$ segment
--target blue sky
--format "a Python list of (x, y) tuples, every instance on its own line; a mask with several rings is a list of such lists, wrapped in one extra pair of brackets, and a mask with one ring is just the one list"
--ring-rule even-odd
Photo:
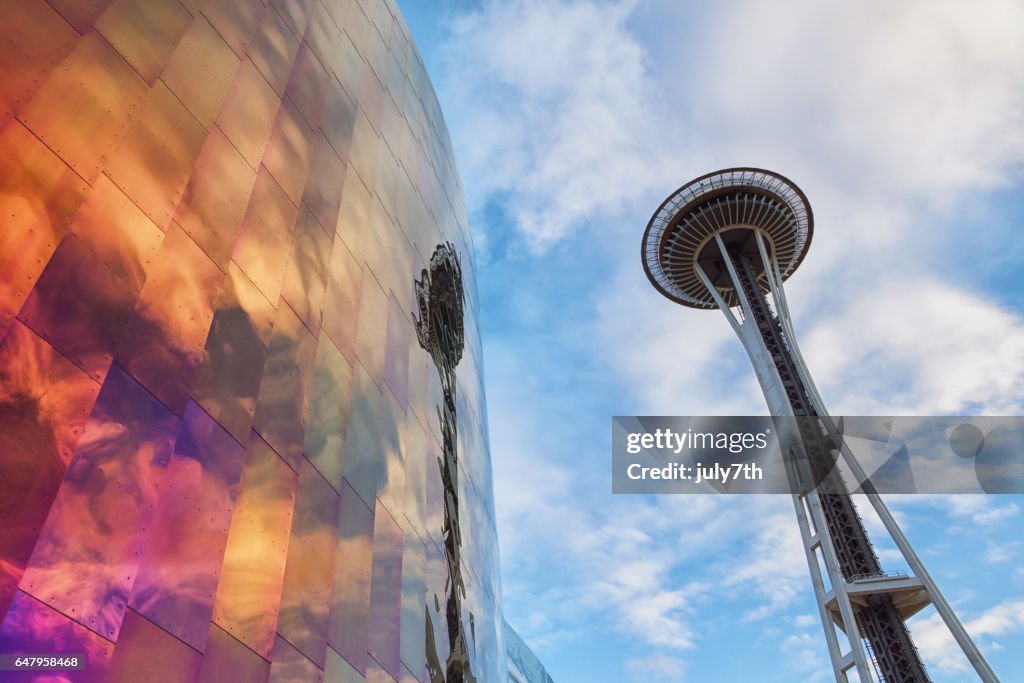
[[(729, 165), (765, 166), (792, 178), (807, 194), (815, 211), (816, 233), (808, 258), (786, 287), (798, 335), (817, 384), (835, 414), (1021, 414), (1024, 409), (1024, 243), (1024, 6), (1008, 0), (833, 3), (740, 0), (724, 3), (565, 0), (421, 1), (400, 3), (434, 81), (456, 150), (476, 242), (487, 392), (506, 615), (560, 683), (615, 681), (828, 681), (826, 654), (791, 504), (787, 497), (611, 496), (610, 491), (610, 415), (764, 414), (765, 408), (748, 361), (720, 313), (684, 310), (657, 296), (639, 266), (639, 242), (649, 216), (665, 196), (694, 176)], [(911, 540), (1003, 680), (1024, 680), (1023, 500), (1017, 497), (907, 496), (889, 501)], [(912, 622), (914, 637), (936, 682), (975, 681), (929, 608)], [(887, 570), (901, 569), (897, 554), (864, 504), (860, 506)]]

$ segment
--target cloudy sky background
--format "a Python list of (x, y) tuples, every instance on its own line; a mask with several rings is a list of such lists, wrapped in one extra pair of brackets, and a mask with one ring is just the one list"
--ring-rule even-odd
[[(822, 3), (808, 0), (708, 2), (557, 0), (411, 0), (400, 4), (434, 80), (454, 143), (475, 233), (492, 450), (507, 618), (545, 662), (556, 681), (828, 681), (827, 656), (791, 503), (787, 497), (611, 496), (610, 489), (610, 415), (764, 414), (766, 410), (746, 356), (720, 313), (682, 309), (657, 295), (642, 273), (638, 246), (648, 218), (664, 197), (694, 176), (732, 165), (764, 166), (791, 178), (808, 194), (817, 225), (809, 256), (786, 287), (801, 344), (823, 396), (835, 414), (1022, 414), (1024, 396), (1024, 6), (1013, 0)], [(1024, 680), (1024, 545), (1021, 540), (1024, 500), (1016, 497), (908, 496), (892, 501), (899, 521), (1003, 680)], [(976, 681), (930, 608), (912, 622), (913, 635), (936, 682)], [(861, 509), (887, 569), (901, 569), (897, 553), (863, 503)]]

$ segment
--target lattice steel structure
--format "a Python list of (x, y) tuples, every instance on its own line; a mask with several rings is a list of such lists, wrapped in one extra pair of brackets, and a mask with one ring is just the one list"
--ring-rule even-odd
[[(785, 460), (804, 547), (836, 681), (847, 682), (851, 671), (861, 683), (876, 679), (889, 683), (930, 681), (904, 621), (925, 606), (933, 604), (983, 681), (998, 680), (923, 566), (884, 503), (845, 444), (812, 381), (796, 341), (782, 283), (791, 276), (806, 255), (813, 233), (813, 215), (807, 198), (797, 186), (778, 174), (756, 168), (732, 168), (701, 176), (674, 192), (653, 215), (644, 234), (641, 254), (645, 271), (652, 285), (667, 298), (686, 307), (721, 310), (748, 352), (774, 421)], [(913, 576), (885, 574), (836, 464), (840, 456), (849, 466), (913, 572)], [(844, 653), (836, 627), (847, 636), (849, 652)]]

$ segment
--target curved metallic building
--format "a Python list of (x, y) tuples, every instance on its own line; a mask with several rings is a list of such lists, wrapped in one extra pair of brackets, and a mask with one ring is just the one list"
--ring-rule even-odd
[[(60, 674), (68, 681), (498, 681), (507, 678), (471, 241), (448, 135), (425, 69), (393, 0), (26, 0), (2, 3), (0, 24), (0, 653), (83, 654), (83, 667)], [(437, 281), (437, 250), (460, 275), (461, 300), (436, 324), (458, 326), (460, 359), (445, 370), (421, 336), (424, 284)], [(33, 680), (49, 673), (3, 673), (4, 680)]]

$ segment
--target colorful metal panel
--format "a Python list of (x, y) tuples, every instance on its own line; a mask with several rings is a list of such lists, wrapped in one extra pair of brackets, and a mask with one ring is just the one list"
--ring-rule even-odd
[[(0, 651), (85, 653), (88, 668), (60, 674), (68, 681), (437, 681), (452, 657), (451, 632), (477, 680), (502, 680), (499, 591), (470, 245), (449, 138), (425, 70), (394, 3), (383, 0), (23, 0), (0, 8), (0, 418)], [(457, 369), (457, 401), (447, 409), (436, 365), (414, 339), (415, 284), (437, 244), (452, 242), (465, 270), (465, 357)], [(459, 558), (468, 595), (452, 603), (445, 529), (462, 529)], [(444, 424), (457, 425), (458, 486), (444, 489)], [(449, 629), (448, 605), (457, 606), (460, 628)]]

